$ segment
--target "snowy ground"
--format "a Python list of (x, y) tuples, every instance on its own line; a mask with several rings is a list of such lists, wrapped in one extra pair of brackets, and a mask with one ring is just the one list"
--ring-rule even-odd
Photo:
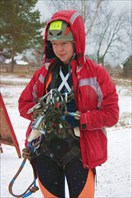
[[(114, 128), (108, 129), (108, 147), (109, 157), (107, 162), (102, 166), (97, 168), (97, 181), (95, 194), (95, 198), (132, 198), (131, 173), (131, 114), (132, 116), (131, 107), (131, 90), (130, 81), (118, 80), (117, 88), (119, 95), (120, 115), (120, 119), (118, 123)], [(1, 92), (10, 118), (21, 150), (24, 146), (25, 132), (29, 122), (21, 117), (19, 115), (17, 108), (17, 101), (20, 94), (29, 80), (29, 78), (24, 78), (15, 77), (11, 75), (1, 75)], [(16, 173), (23, 159), (19, 159), (16, 152), (15, 147), (9, 146), (2, 144), (3, 152), (1, 155), (1, 173), (0, 198), (8, 198), (12, 197), (8, 191), (8, 187), (9, 183)], [(15, 184), (13, 189), (15, 194), (21, 194), (29, 185), (32, 181), (32, 170), (29, 163), (26, 164), (19, 178)], [(39, 191), (29, 197), (43, 198), (40, 191)], [(68, 190), (66, 185), (66, 197), (68, 198)]]

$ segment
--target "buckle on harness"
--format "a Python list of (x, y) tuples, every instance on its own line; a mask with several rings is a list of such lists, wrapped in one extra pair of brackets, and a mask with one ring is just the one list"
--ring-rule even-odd
[(35, 152), (37, 157), (38, 156), (42, 153), (41, 152), (40, 147), (38, 147)]

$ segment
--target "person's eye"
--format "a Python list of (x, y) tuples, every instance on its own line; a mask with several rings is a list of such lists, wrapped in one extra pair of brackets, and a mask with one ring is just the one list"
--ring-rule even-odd
[(62, 45), (64, 45), (64, 46), (68, 44), (67, 42), (63, 42)]

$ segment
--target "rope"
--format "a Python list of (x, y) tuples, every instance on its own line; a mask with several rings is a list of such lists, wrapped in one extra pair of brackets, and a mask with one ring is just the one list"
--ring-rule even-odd
[(23, 168), (25, 164), (27, 159), (24, 159), (21, 164), (17, 172), (9, 184), (9, 187), (8, 188), (11, 195), (15, 197), (19, 197), (23, 198), (27, 197), (33, 193), (34, 193), (39, 189), (36, 185), (36, 180), (37, 178), (35, 176), (35, 172), (34, 175), (34, 179), (32, 183), (30, 185), (25, 191), (25, 192), (19, 195), (14, 194), (13, 191), (13, 185), (15, 181), (19, 175)]

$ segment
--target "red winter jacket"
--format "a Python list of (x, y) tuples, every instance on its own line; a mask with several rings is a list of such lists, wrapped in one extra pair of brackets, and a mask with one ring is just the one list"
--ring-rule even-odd
[[(63, 10), (54, 14), (52, 18), (48, 23), (46, 27), (45, 36), (44, 46), (45, 52), (45, 65), (35, 72), (31, 80), (27, 86), (22, 93), (19, 99), (19, 107), (20, 115), (27, 119), (32, 120), (31, 115), (26, 113), (34, 104), (38, 102), (39, 98), (45, 94), (44, 85), (44, 81), (50, 64), (47, 53), (47, 33), (48, 27), (50, 22), (56, 20), (63, 20), (69, 23), (74, 37), (76, 53), (76, 60), (72, 60), (71, 64), (72, 70), (72, 75), (75, 95), (75, 99), (77, 104), (78, 109), (81, 113), (80, 122), (80, 142), (82, 158), (84, 168), (88, 166), (89, 168), (93, 168), (102, 164), (107, 160), (107, 139), (105, 131), (105, 127), (111, 127), (117, 123), (118, 119), (119, 110), (118, 103), (118, 97), (116, 91), (115, 85), (106, 71), (103, 67), (95, 63), (84, 56), (85, 46), (85, 33), (82, 18), (76, 10), (72, 10), (68, 11)], [(31, 125), (27, 129), (26, 138), (31, 131)]]

